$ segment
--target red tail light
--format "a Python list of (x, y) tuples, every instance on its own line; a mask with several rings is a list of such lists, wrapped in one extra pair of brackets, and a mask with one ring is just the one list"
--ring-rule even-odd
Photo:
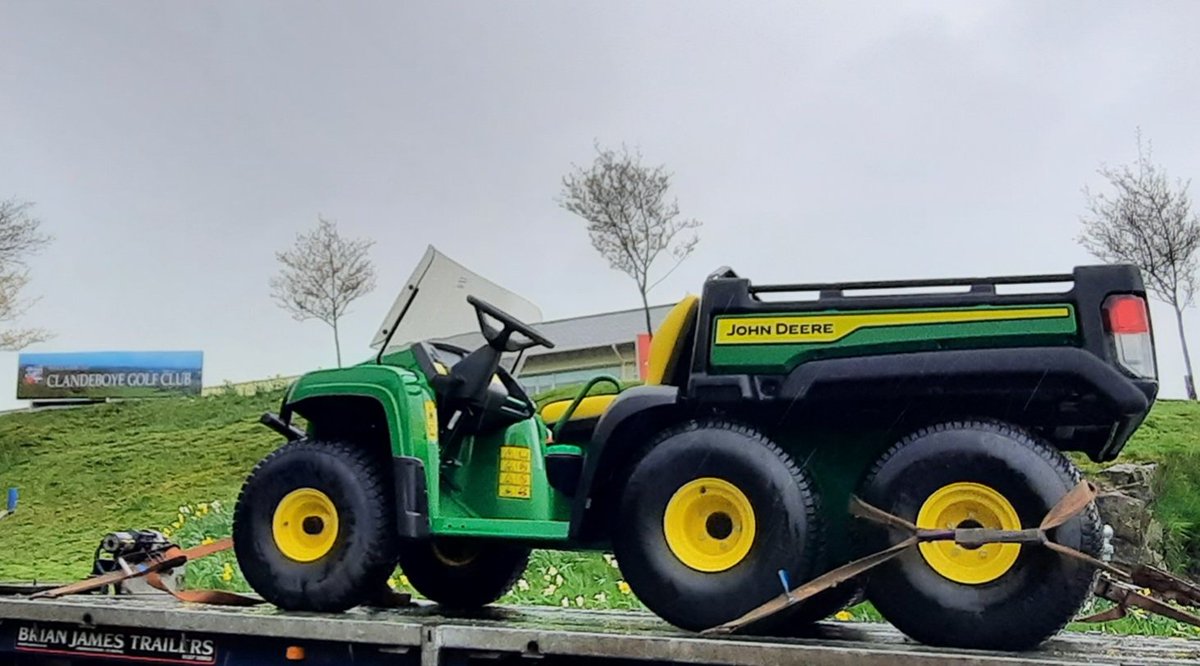
[(1133, 295), (1116, 295), (1108, 297), (1104, 304), (1107, 325), (1116, 359), (1124, 368), (1140, 378), (1154, 379), (1157, 375), (1157, 370), (1147, 306), (1143, 298)]
[(1110, 332), (1117, 334), (1129, 334), (1150, 333), (1149, 320), (1145, 301), (1140, 297), (1131, 295), (1111, 296), (1106, 302), (1105, 306)]

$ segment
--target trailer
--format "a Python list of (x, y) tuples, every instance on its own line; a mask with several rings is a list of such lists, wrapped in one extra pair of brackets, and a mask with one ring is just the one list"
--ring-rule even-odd
[(977, 666), (1200, 663), (1200, 640), (1062, 633), (1029, 652), (1002, 652), (931, 647), (914, 642), (887, 625), (851, 622), (824, 622), (814, 625), (810, 636), (784, 639), (737, 636), (706, 637), (676, 629), (649, 613), (577, 610), (549, 607), (492, 606), (456, 617), (440, 613), (436, 606), (421, 601), (403, 609), (357, 609), (337, 614), (280, 611), (268, 605), (249, 608), (230, 608), (183, 604), (164, 594), (86, 595), (52, 600), (16, 595), (0, 596), (0, 663), (31, 666), (170, 664), (237, 666), (356, 664), (367, 666), (510, 664), (609, 666), (641, 664), (791, 664), (843, 666), (972, 664)]

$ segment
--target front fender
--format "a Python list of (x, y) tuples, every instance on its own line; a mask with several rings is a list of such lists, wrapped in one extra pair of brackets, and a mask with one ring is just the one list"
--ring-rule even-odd
[[(341, 397), (369, 399), (377, 403), (383, 414), (393, 455), (425, 458), (426, 446), (437, 440), (436, 411), (432, 411), (434, 397), (424, 378), (409, 370), (393, 366), (364, 365), (345, 368), (317, 371), (304, 375), (293, 384), (286, 398), (282, 413), (286, 422), (293, 412), (304, 414), (304, 404), (319, 400), (324, 401)], [(434, 428), (426, 427), (431, 413), (434, 420)]]

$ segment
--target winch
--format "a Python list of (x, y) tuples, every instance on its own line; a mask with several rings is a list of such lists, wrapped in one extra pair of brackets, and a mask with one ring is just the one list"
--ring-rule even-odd
[[(132, 574), (136, 572), (139, 565), (143, 566), (175, 546), (163, 533), (153, 530), (112, 531), (104, 536), (95, 552), (92, 570), (93, 576), (103, 576), (117, 572)], [(146, 593), (155, 591), (142, 576), (132, 576), (101, 587), (98, 592), (106, 594), (121, 594)], [(159, 571), (159, 579), (172, 590), (179, 589), (183, 579), (186, 561)]]

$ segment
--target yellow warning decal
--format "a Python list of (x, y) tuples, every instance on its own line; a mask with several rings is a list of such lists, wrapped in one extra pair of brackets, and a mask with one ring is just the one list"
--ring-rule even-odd
[(522, 446), (501, 446), (501, 460), (520, 460), (527, 461), (531, 460), (531, 453), (529, 448)]
[(531, 472), (531, 464), (529, 461), (507, 459), (501, 460), (500, 467), (500, 472), (514, 472), (527, 474)]
[(426, 432), (428, 441), (436, 441), (438, 437), (439, 426), (437, 412), (435, 403), (431, 400), (426, 400), (424, 404)]
[(1035, 308), (983, 309), (939, 311), (794, 315), (765, 317), (718, 317), (715, 344), (721, 345), (748, 344), (798, 344), (835, 342), (861, 329), (867, 328), (918, 325), (968, 323), (1069, 317), (1072, 311), (1067, 307), (1041, 307)]
[(498, 473), (498, 497), (507, 498), (527, 499), (531, 497), (531, 449), (521, 446), (501, 446), (500, 451), (500, 461)]

